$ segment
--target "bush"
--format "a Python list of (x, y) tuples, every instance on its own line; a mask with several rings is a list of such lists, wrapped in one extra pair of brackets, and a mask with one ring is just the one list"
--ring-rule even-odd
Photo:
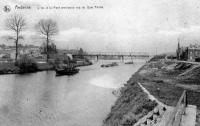
[(166, 56), (166, 54), (159, 54), (161, 55), (156, 55), (152, 58), (149, 60), (149, 62), (158, 61), (165, 58)]
[(122, 121), (122, 126), (133, 126), (137, 121), (134, 117), (128, 116), (126, 117), (124, 117)]
[(47, 64), (51, 65), (55, 65), (56, 60), (52, 59), (49, 59), (47, 63)]
[(26, 55), (23, 56), (18, 60), (16, 64), (20, 69), (20, 73), (28, 73), (35, 72), (39, 69), (37, 69), (37, 65), (35, 61), (33, 59)]
[(157, 103), (158, 102), (149, 100), (145, 102), (144, 101), (143, 107), (142, 105), (143, 109), (150, 111), (153, 110), (156, 105), (157, 107)]
[[(104, 121), (103, 124), (104, 122), (103, 126), (131, 126), (135, 124), (139, 119), (145, 115), (155, 107), (158, 104), (154, 101), (149, 100), (147, 95), (140, 87), (135, 81), (132, 76), (131, 80), (128, 81), (127, 86), (124, 87), (120, 89), (121, 94), (120, 96), (115, 103), (114, 107), (113, 105), (110, 113)], [(134, 77), (136, 77), (137, 78), (135, 74)]]

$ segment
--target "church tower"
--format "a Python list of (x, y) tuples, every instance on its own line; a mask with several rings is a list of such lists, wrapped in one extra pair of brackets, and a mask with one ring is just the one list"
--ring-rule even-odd
[(178, 46), (176, 51), (177, 59), (178, 60), (180, 60), (180, 52), (181, 54), (180, 50), (181, 52), (180, 45), (180, 40), (178, 38)]

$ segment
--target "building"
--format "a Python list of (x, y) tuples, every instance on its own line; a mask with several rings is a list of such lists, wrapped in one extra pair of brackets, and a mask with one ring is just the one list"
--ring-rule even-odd
[[(26, 46), (20, 45), (18, 47), (18, 58), (19, 58), (24, 55), (28, 55), (28, 56), (36, 58), (41, 57), (42, 57), (41, 54), (39, 46), (29, 45), (24, 45)], [(14, 60), (15, 58), (16, 52), (16, 48), (17, 47), (13, 46), (0, 45), (0, 59)]]
[(188, 48), (188, 59), (186, 60), (190, 61), (193, 61), (200, 62), (200, 48)]
[(182, 60), (196, 62), (200, 62), (200, 46), (198, 46), (195, 44), (196, 45), (191, 45), (187, 47), (180, 47), (180, 43), (178, 43), (177, 52), (176, 50), (177, 56), (177, 60)]
[(180, 60), (180, 56), (181, 52), (180, 43), (178, 41), (177, 51), (176, 49), (176, 54), (177, 60)]
[(178, 46), (176, 52), (177, 57), (176, 55), (177, 59), (178, 60), (188, 60), (188, 47), (180, 47), (180, 43), (178, 41)]

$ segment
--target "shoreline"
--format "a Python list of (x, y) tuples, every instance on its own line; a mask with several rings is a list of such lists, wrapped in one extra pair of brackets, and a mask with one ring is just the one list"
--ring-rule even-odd
[[(144, 92), (143, 91), (138, 84), (137, 73), (142, 69), (144, 65), (142, 65), (129, 79), (124, 86), (119, 89), (119, 93), (120, 92), (117, 99), (112, 107), (110, 112), (104, 120), (103, 122), (103, 126), (119, 126), (124, 125), (131, 126), (135, 124), (140, 119), (146, 115), (151, 111), (158, 105), (156, 102), (157, 101), (152, 101), (148, 99), (148, 95)], [(137, 103), (134, 102), (137, 101)]]
[[(154, 109), (156, 105), (151, 106), (150, 109), (146, 109), (144, 105), (148, 98), (146, 94), (137, 86), (137, 82), (140, 82), (142, 86), (146, 88), (153, 96), (161, 102), (169, 106), (175, 106), (183, 91), (183, 90), (187, 90), (188, 94), (188, 100), (189, 104), (196, 105), (198, 109), (197, 112), (197, 118), (196, 122), (199, 126), (200, 122), (200, 98), (199, 100), (200, 92), (200, 84), (197, 84), (200, 80), (198, 76), (200, 72), (197, 71), (200, 66), (196, 66), (195, 64), (191, 64), (186, 62), (184, 63), (177, 62), (165, 59), (165, 56), (161, 56), (152, 59), (148, 62), (139, 68), (138, 71), (133, 74), (124, 86), (120, 89), (120, 94), (110, 112), (105, 119), (102, 126), (119, 126), (124, 125), (131, 126), (138, 122), (142, 118), (149, 112)], [(135, 111), (137, 108), (141, 108), (139, 112)], [(151, 101), (147, 104), (153, 103), (155, 101)], [(124, 102), (127, 98), (129, 101)], [(186, 77), (190, 75), (190, 78)], [(159, 87), (159, 93), (157, 90)]]
[[(16, 66), (15, 67), (14, 63), (10, 63), (6, 64), (0, 64), (0, 75), (4, 75), (15, 74), (27, 74), (25, 73), (20, 73), (20, 69)], [(53, 65), (46, 63), (37, 63), (37, 70), (33, 72), (27, 72), (30, 73), (34, 73), (43, 71), (47, 71), (54, 70), (54, 65)], [(92, 63), (87, 63), (85, 62), (81, 64), (76, 64), (77, 67), (82, 67), (92, 65)]]

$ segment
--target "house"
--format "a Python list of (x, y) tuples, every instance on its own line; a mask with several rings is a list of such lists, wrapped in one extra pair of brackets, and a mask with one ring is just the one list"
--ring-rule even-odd
[(188, 61), (193, 61), (200, 62), (200, 48), (188, 48)]
[(180, 47), (180, 45), (178, 42), (178, 47), (176, 52), (177, 54), (177, 58), (178, 60), (182, 60), (196, 62), (200, 62), (200, 46), (196, 45), (198, 44), (187, 46), (189, 47)]

